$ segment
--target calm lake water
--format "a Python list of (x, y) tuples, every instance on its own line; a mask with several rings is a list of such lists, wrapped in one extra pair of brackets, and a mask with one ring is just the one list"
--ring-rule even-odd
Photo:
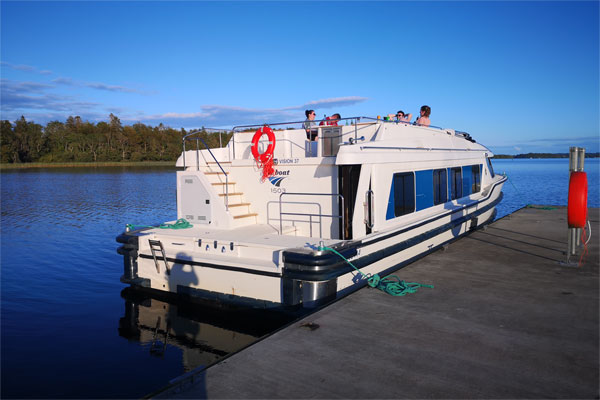
[[(131, 293), (119, 281), (122, 271), (122, 256), (117, 254), (115, 238), (127, 224), (155, 224), (176, 218), (175, 170), (171, 168), (128, 168), (43, 169), (6, 171), (1, 176), (1, 398), (125, 398), (140, 397), (164, 386), (172, 379), (196, 367), (209, 364), (289, 322), (286, 318), (256, 319), (252, 316), (219, 313), (185, 303), (175, 304), (164, 299), (150, 298)], [(568, 160), (495, 160), (494, 166), (497, 173), (506, 172), (510, 180), (504, 187), (505, 198), (499, 207), (498, 218), (528, 204), (566, 205), (568, 185)], [(587, 159), (586, 163), (589, 185), (589, 206), (600, 207), (599, 159)]]

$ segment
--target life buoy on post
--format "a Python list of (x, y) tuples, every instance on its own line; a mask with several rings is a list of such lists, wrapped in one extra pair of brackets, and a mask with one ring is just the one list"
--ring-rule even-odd
[(579, 171), (574, 171), (570, 173), (568, 200), (568, 224), (569, 228), (584, 228), (587, 220), (587, 194), (588, 190), (587, 175), (585, 172)]
[[(263, 170), (263, 175), (262, 179), (263, 181), (268, 177), (274, 174), (273, 163), (273, 156), (276, 140), (272, 129), (265, 125), (257, 130), (253, 136), (251, 150), (253, 156), (257, 163)], [(266, 134), (270, 143), (264, 153), (259, 153), (258, 148), (258, 143), (261, 137)]]

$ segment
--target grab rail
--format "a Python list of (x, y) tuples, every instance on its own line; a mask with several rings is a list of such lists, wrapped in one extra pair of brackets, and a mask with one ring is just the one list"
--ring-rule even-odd
[[(228, 177), (220, 163), (215, 156), (205, 141), (200, 137), (195, 137), (196, 145), (196, 163), (197, 171), (199, 171), (199, 141), (203, 141), (202, 142), (222, 172), (225, 178), (225, 203), (226, 211), (228, 211)], [(185, 146), (185, 142), (189, 140), (194, 140), (187, 137), (202, 131), (196, 131), (186, 135), (183, 139), (183, 163), (184, 169), (186, 168), (185, 159), (186, 161), (185, 151), (186, 153)]]
[[(283, 233), (282, 218), (283, 215), (296, 215), (309, 216), (309, 233), (312, 238), (312, 216), (320, 217), (341, 218), (342, 225), (341, 234), (341, 239), (344, 240), (345, 239), (344, 230), (345, 222), (343, 210), (344, 210), (344, 199), (343, 195), (339, 194), (319, 193), (300, 193), (286, 192), (280, 194), (279, 198), (280, 228), (280, 235), (282, 231)], [(282, 212), (282, 197), (285, 195), (291, 195), (314, 196), (325, 196), (338, 197), (341, 201), (341, 207), (342, 211), (341, 215), (335, 215), (304, 213), (286, 213)], [(319, 236), (322, 237), (322, 229), (320, 221), (319, 224)]]

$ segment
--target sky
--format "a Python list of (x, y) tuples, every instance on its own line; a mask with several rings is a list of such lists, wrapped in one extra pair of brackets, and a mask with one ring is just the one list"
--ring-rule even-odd
[(465, 131), (498, 155), (534, 152), (567, 153), (570, 146), (584, 146), (588, 152), (600, 152), (599, 2), (483, 1), (289, 2), (211, 1), (60, 2), (0, 1), (1, 120), (14, 121), (22, 116), (41, 125), (74, 116), (93, 122), (108, 121), (112, 112), (125, 125), (138, 123), (190, 129), (305, 120), (304, 109), (314, 109), (319, 117), (339, 113), (345, 117), (386, 115), (401, 110), (417, 115), (421, 105), (430, 105), (432, 125)]

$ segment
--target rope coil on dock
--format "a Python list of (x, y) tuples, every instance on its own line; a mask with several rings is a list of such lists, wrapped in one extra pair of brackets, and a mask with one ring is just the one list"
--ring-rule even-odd
[(382, 279), (378, 274), (370, 275), (372, 274), (365, 274), (356, 267), (340, 253), (330, 247), (319, 246), (318, 250), (321, 251), (325, 250), (330, 251), (336, 254), (349, 264), (349, 265), (363, 277), (366, 278), (369, 286), (379, 289), (393, 296), (404, 296), (408, 294), (417, 292), (418, 288), (422, 287), (431, 288), (435, 287), (432, 285), (422, 284), (414, 282), (406, 282), (395, 275), (391, 275)]

